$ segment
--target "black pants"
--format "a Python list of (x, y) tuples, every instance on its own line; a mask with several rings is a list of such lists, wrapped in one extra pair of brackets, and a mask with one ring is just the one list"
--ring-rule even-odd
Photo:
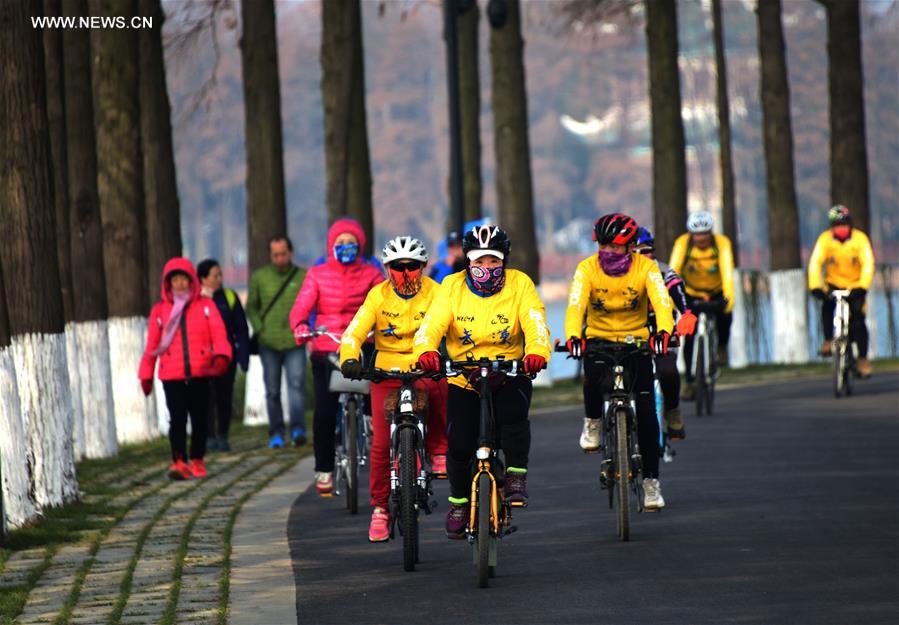
[[(864, 306), (865, 302), (865, 294), (857, 291), (849, 294), (848, 300), (850, 312), (849, 329), (849, 339), (857, 344), (860, 358), (867, 358), (869, 338), (865, 320)], [(836, 301), (827, 297), (822, 304), (822, 326), (825, 339), (833, 340), (833, 321), (836, 305)]]
[[(733, 315), (730, 313), (724, 313), (723, 294), (719, 293), (711, 297), (711, 302), (722, 302), (721, 308), (712, 317), (715, 323), (717, 334), (719, 347), (728, 347), (730, 331)], [(686, 368), (688, 382), (692, 383), (693, 379), (693, 374), (691, 369), (694, 339), (694, 335), (689, 335), (682, 338)], [(696, 307), (696, 303), (704, 303), (704, 300), (687, 295), (688, 304), (692, 308)]]
[[(173, 460), (203, 459), (206, 449), (210, 384), (210, 378), (193, 378), (188, 380), (176, 381), (164, 381), (163, 386), (170, 418), (169, 438)], [(189, 457), (186, 451), (186, 430), (188, 415), (190, 419), (192, 431)]]
[(233, 395), (236, 367), (233, 361), (227, 373), (218, 377), (210, 378), (211, 388), (209, 418), (209, 427), (208, 431), (210, 435), (215, 435), (223, 439), (227, 439), (230, 427), (232, 416)]
[(311, 357), (315, 402), (313, 424), (315, 467), (315, 472), (330, 472), (334, 471), (335, 435), (336, 419), (339, 403), (339, 393), (333, 393), (329, 391), (329, 384), (332, 368), (325, 353), (313, 353)]
[(680, 391), (680, 375), (677, 368), (677, 354), (673, 352), (669, 352), (663, 356), (656, 356), (655, 361), (656, 371), (660, 384), (662, 390), (665, 410), (670, 410), (679, 407)]
[[(451, 494), (455, 498), (467, 498), (470, 494), (471, 477), (470, 466), (477, 450), (480, 421), (480, 394), (471, 388), (464, 389), (451, 384), (448, 390), (447, 414), (448, 442), (447, 468)], [(504, 384), (494, 391), (492, 397), (495, 426), (495, 438), (503, 452), (507, 467), (527, 468), (531, 436), (528, 415), (532, 392), (532, 382), (524, 377), (508, 377)]]
[[(624, 361), (626, 387), (634, 389), (637, 418), (638, 441), (642, 457), (644, 478), (659, 478), (659, 426), (655, 409), (652, 356), (648, 354), (632, 355)], [(601, 418), (603, 414), (603, 403), (606, 396), (613, 388), (614, 381), (612, 369), (615, 361), (591, 350), (589, 341), (584, 357), (584, 391), (585, 413), (588, 418)]]

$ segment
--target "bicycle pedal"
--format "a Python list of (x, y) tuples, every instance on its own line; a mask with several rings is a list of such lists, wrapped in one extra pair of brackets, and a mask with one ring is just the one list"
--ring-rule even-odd
[(518, 528), (516, 525), (510, 525), (509, 527), (503, 528), (502, 533), (503, 536), (517, 532)]

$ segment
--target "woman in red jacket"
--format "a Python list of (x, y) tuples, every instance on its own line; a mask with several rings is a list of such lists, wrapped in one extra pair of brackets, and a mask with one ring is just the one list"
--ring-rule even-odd
[[(384, 281), (383, 273), (375, 266), (362, 261), (360, 251), (365, 246), (366, 238), (361, 225), (353, 219), (341, 218), (330, 227), (327, 238), (329, 254), (326, 263), (310, 267), (290, 314), (290, 323), (300, 346), (308, 341), (301, 336), (310, 333), (309, 318), (315, 312), (315, 326), (323, 326), (337, 337), (341, 336), (372, 287)], [(312, 339), (310, 353), (316, 398), (314, 416), (314, 434), (316, 489), (322, 495), (329, 495), (333, 489), (334, 449), (334, 435), (339, 394), (329, 392), (330, 367), (328, 355), (339, 351), (340, 345), (326, 335)]]
[[(209, 378), (221, 375), (226, 372), (232, 356), (232, 348), (224, 325), (214, 301), (201, 295), (200, 284), (193, 266), (188, 259), (177, 257), (169, 260), (164, 267), (161, 290), (162, 298), (151, 310), (148, 321), (148, 339), (138, 373), (144, 394), (149, 395), (152, 390), (156, 359), (159, 358), (159, 378), (163, 383), (170, 420), (169, 436), (173, 462), (168, 472), (170, 479), (183, 480), (207, 476), (204, 461), (207, 432), (207, 412), (210, 395)], [(186, 451), (186, 425), (189, 413), (192, 430), (189, 466), (185, 461), (188, 457)]]

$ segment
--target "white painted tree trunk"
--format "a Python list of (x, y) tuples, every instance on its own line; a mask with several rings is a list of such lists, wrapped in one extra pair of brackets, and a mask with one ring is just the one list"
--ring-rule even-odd
[(745, 368), (749, 363), (748, 347), (749, 329), (748, 313), (746, 305), (746, 295), (743, 288), (743, 272), (738, 269), (734, 269), (734, 300), (733, 315), (728, 353), (729, 366), (734, 369)]
[(72, 424), (73, 452), (75, 460), (78, 461), (85, 457), (85, 429), (83, 407), (81, 398), (80, 369), (78, 368), (79, 352), (76, 333), (74, 327), (75, 323), (68, 323), (65, 328), (66, 354), (72, 406)]
[(780, 364), (793, 363), (805, 363), (809, 361), (810, 353), (808, 339), (808, 330), (806, 274), (803, 269), (772, 271), (769, 275), (773, 345), (773, 361)]
[(77, 344), (77, 369), (79, 373), (77, 381), (80, 386), (80, 394), (84, 424), (84, 453), (87, 458), (101, 458), (115, 456), (118, 450), (110, 358), (108, 327), (106, 320), (73, 323)]
[[(266, 404), (262, 362), (260, 357), (252, 354), (246, 375), (244, 425), (255, 425), (268, 424), (268, 414)], [(289, 412), (286, 375), (282, 369), (281, 394), (282, 413), (284, 417), (285, 423), (289, 423)]]
[(158, 377), (158, 361), (157, 364), (157, 374), (154, 378), (154, 393), (156, 401), (157, 417), (157, 427), (158, 431), (161, 436), (168, 436), (170, 423), (170, 416), (168, 411), (164, 389), (162, 382)]
[(108, 324), (115, 418), (118, 440), (119, 444), (144, 442), (158, 436), (156, 405), (154, 396), (145, 397), (142, 392), (137, 374), (146, 339), (147, 321), (145, 317), (111, 318)]
[(33, 474), (34, 457), (25, 441), (25, 433), (22, 421), (15, 369), (11, 348), (0, 348), (0, 470), (2, 478), (3, 516), (0, 520), (4, 528), (16, 528), (36, 519), (39, 511), (34, 496), (31, 478)]
[(64, 334), (27, 334), (14, 336), (12, 340), (12, 350), (26, 443), (34, 455), (33, 474), (35, 500), (40, 507), (56, 506), (76, 499), (78, 494), (72, 439), (72, 400), (66, 363), (66, 340)]

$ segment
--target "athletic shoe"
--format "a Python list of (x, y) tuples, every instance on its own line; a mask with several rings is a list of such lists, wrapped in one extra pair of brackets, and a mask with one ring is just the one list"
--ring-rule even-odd
[(295, 447), (299, 447), (306, 444), (307, 440), (304, 429), (298, 427), (292, 429), (291, 434), (292, 443)]
[(333, 490), (333, 480), (331, 472), (316, 472), (316, 481), (315, 485), (318, 493), (323, 496), (329, 496)]
[(469, 511), (469, 507), (467, 503), (459, 504), (452, 503), (446, 517), (446, 534), (448, 539), (464, 539), (466, 527)]
[(681, 386), (681, 392), (680, 399), (687, 401), (695, 401), (695, 389), (692, 383), (686, 382)]
[(504, 499), (512, 503), (526, 504), (528, 500), (527, 485), (527, 472), (514, 472), (507, 470), (504, 476), (504, 484), (503, 491)]
[(219, 439), (213, 436), (208, 438), (206, 447), (207, 451), (218, 451), (220, 448)]
[(685, 438), (685, 429), (681, 412), (679, 408), (674, 408), (667, 411), (666, 415), (668, 422), (668, 435), (671, 440), (676, 440)]
[(269, 449), (279, 449), (284, 448), (285, 445), (284, 440), (281, 434), (276, 434), (271, 436), (269, 444)]
[(208, 474), (206, 469), (205, 464), (203, 459), (192, 459), (188, 467), (193, 477), (198, 478), (205, 478)]
[(386, 510), (379, 507), (374, 507), (372, 513), (368, 537), (370, 542), (384, 542), (389, 540), (389, 515)]
[(431, 472), (438, 475), (445, 475), (447, 472), (446, 454), (436, 454), (431, 457)]
[(224, 452), (230, 452), (231, 448), (229, 442), (227, 438), (222, 437), (218, 439), (218, 447), (219, 451)]
[(873, 370), (869, 360), (866, 358), (859, 358), (857, 362), (856, 368), (858, 373), (861, 378), (869, 378), (872, 374)]
[(191, 480), (192, 474), (184, 460), (178, 459), (171, 464), (168, 471), (168, 476), (170, 479), (179, 481), (186, 480)]
[(824, 340), (821, 345), (819, 349), (819, 355), (823, 357), (828, 357), (832, 355), (832, 340)]
[(584, 424), (579, 443), (582, 449), (587, 452), (599, 450), (601, 444), (601, 419), (584, 418)]
[(665, 507), (665, 502), (662, 495), (659, 480), (652, 478), (643, 479), (644, 497), (644, 509), (647, 511), (657, 511)]

